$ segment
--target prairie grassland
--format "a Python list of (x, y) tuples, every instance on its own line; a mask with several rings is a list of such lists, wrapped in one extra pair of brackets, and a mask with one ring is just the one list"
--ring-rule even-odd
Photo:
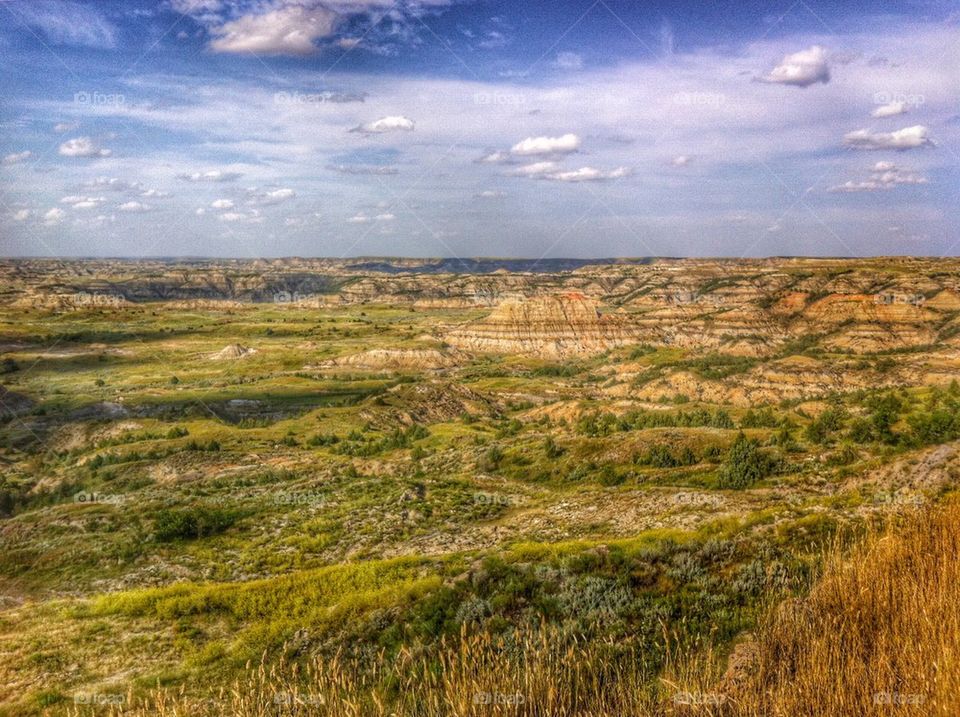
[[(770, 717), (896, 715), (956, 715), (960, 709), (960, 665), (956, 654), (960, 631), (960, 504), (953, 501), (940, 508), (910, 516), (905, 522), (869, 537), (850, 554), (832, 551), (821, 577), (806, 598), (785, 601), (771, 610), (735, 666), (732, 659), (724, 675), (724, 657), (706, 644), (690, 645), (669, 655), (657, 676), (639, 653), (618, 651), (610, 641), (581, 641), (540, 625), (505, 637), (463, 632), (430, 654), (405, 647), (394, 660), (381, 654), (365, 665), (339, 656), (297, 664), (284, 661), (247, 666), (245, 674), (211, 698), (199, 699), (181, 691), (161, 690), (112, 708), (111, 715), (171, 717), (179, 715), (257, 717), (286, 714), (292, 717), (413, 717), (503, 715), (513, 716), (700, 715), (711, 717)], [(669, 649), (674, 637), (665, 633), (662, 641)], [(81, 706), (73, 715), (93, 714)]]
[[(959, 294), (943, 291), (924, 308), (889, 309), (880, 325), (896, 340), (882, 346), (847, 341), (854, 324), (824, 322), (824, 292), (858, 306), (859, 340), (871, 336), (879, 303), (866, 293), (836, 294), (834, 279), (849, 280), (847, 267), (838, 273), (780, 275), (763, 301), (747, 275), (735, 295), (706, 284), (717, 296), (677, 307), (673, 287), (610, 294), (603, 308), (636, 319), (644, 341), (563, 358), (506, 344), (502, 355), (466, 350), (449, 341), (453, 331), (491, 313), (490, 307), (433, 308), (402, 288), (389, 305), (349, 297), (316, 308), (260, 303), (194, 310), (165, 300), (93, 308), (0, 310), (0, 465), (0, 717), (52, 717), (74, 711), (187, 714), (514, 714), (825, 714), (847, 710), (847, 702), (811, 699), (816, 682), (792, 702), (806, 636), (827, 633), (824, 622), (790, 623), (787, 606), (769, 635), (757, 626), (772, 604), (795, 605), (817, 582), (825, 547), (842, 535), (852, 545), (874, 521), (919, 504), (935, 505), (960, 486), (960, 344), (954, 342)], [(903, 666), (872, 673), (848, 709), (922, 711), (943, 698)], [(730, 651), (756, 675), (757, 685), (724, 678)], [(940, 645), (919, 631), (902, 653)], [(581, 278), (543, 277), (545, 292)], [(889, 280), (878, 274), (863, 285), (884, 292)], [(558, 336), (594, 329), (561, 322)], [(524, 335), (529, 326), (506, 326), (506, 335)], [(833, 678), (846, 673), (817, 656)], [(939, 344), (907, 345), (937, 333)], [(812, 602), (828, 621), (829, 604)]]

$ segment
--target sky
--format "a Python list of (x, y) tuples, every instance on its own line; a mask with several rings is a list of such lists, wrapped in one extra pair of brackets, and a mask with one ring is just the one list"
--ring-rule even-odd
[(927, 0), (843, 2), (788, 0), (0, 0), (0, 256), (253, 257), (445, 256), (572, 257), (832, 255), (958, 255), (960, 246), (960, 1)]

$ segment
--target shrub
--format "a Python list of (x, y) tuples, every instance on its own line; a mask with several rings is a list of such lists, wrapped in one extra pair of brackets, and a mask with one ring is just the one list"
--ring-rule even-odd
[(835, 406), (824, 411), (806, 427), (804, 434), (807, 440), (815, 444), (821, 444), (831, 443), (837, 437), (837, 433), (842, 429), (847, 413), (841, 406)]
[(168, 509), (159, 511), (155, 519), (154, 532), (157, 540), (161, 542), (169, 542), (182, 539), (195, 539), (205, 537), (223, 532), (233, 525), (239, 517), (235, 512), (197, 506), (183, 509)]
[(776, 472), (777, 462), (761, 450), (756, 441), (746, 437), (744, 433), (740, 432), (730, 449), (719, 472), (719, 483), (721, 487), (738, 488), (745, 488), (751, 486)]
[(480, 469), (489, 472), (494, 471), (498, 469), (504, 457), (503, 451), (497, 444), (490, 446), (480, 461)]

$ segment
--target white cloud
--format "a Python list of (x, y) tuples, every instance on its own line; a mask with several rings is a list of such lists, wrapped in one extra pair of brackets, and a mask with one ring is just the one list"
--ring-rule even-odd
[(907, 106), (905, 101), (893, 101), (892, 102), (882, 105), (873, 110), (871, 116), (875, 118), (884, 118), (891, 117), (907, 113)]
[(529, 164), (518, 167), (510, 172), (513, 176), (534, 177), (544, 175), (557, 171), (559, 167), (558, 163), (553, 161), (544, 161)]
[(54, 207), (47, 211), (44, 215), (44, 224), (51, 226), (58, 224), (62, 221), (65, 215), (64, 211), (62, 209)]
[(827, 52), (822, 46), (814, 45), (807, 49), (785, 56), (781, 62), (768, 74), (759, 79), (763, 82), (789, 85), (804, 88), (816, 83), (828, 83), (830, 79), (830, 72), (828, 62)]
[(79, 137), (67, 141), (61, 144), (58, 151), (60, 155), (70, 157), (106, 157), (111, 155), (111, 150), (102, 148), (89, 137)]
[(116, 207), (120, 211), (134, 213), (141, 213), (151, 211), (151, 206), (137, 201), (130, 201), (119, 205)]
[(613, 170), (606, 171), (590, 167), (582, 167), (576, 170), (548, 173), (541, 175), (541, 178), (550, 180), (566, 182), (576, 182), (606, 180), (622, 178), (629, 174), (628, 168), (624, 167), (619, 167)]
[(477, 161), (481, 163), (498, 163), (507, 161), (511, 158), (509, 152), (496, 151), (487, 154), (483, 156)]
[(281, 188), (274, 190), (268, 191), (254, 195), (253, 202), (259, 205), (269, 205), (278, 204), (292, 198), (296, 197), (295, 191), (289, 188)]
[(572, 170), (562, 170), (557, 161), (542, 161), (520, 166), (511, 171), (511, 175), (515, 176), (566, 182), (577, 182), (615, 179), (624, 177), (629, 174), (629, 169), (625, 167), (618, 167), (612, 170), (603, 170), (588, 166)]
[(568, 133), (558, 137), (529, 137), (515, 144), (511, 149), (511, 153), (518, 156), (527, 156), (561, 154), (571, 153), (579, 148), (581, 141), (578, 135), (572, 133)]
[(235, 207), (235, 203), (229, 199), (218, 199), (214, 201), (210, 205), (213, 209), (224, 210), (232, 209)]
[(240, 222), (255, 223), (262, 222), (263, 218), (258, 210), (252, 209), (246, 212), (239, 212), (229, 211), (219, 214), (218, 217), (221, 221), (233, 223)]
[(298, 5), (292, 5), (261, 14), (245, 15), (212, 29), (214, 37), (209, 46), (216, 52), (303, 56), (316, 52), (316, 39), (328, 37), (334, 32), (338, 18), (337, 14), (323, 7), (308, 8)]
[(504, 192), (495, 190), (483, 190), (475, 195), (476, 198), (483, 199), (496, 199), (501, 198), (506, 196)]
[(12, 213), (12, 217), (15, 221), (22, 222), (27, 220), (31, 215), (31, 211), (28, 209), (21, 209)]
[(366, 134), (377, 134), (398, 131), (414, 131), (414, 122), (406, 116), (387, 116), (351, 129), (350, 132), (358, 132)]
[(855, 149), (872, 150), (893, 150), (900, 151), (927, 146), (934, 146), (934, 142), (930, 139), (927, 127), (921, 125), (917, 125), (888, 133), (874, 133), (867, 129), (863, 129), (848, 133), (844, 137), (844, 144)]
[(193, 16), (200, 15), (207, 13), (216, 13), (222, 8), (223, 4), (222, 0), (171, 0), (171, 5), (176, 12)]
[(347, 223), (359, 224), (362, 223), (368, 223), (372, 220), (369, 217), (361, 213), (359, 213), (347, 219)]
[(183, 173), (176, 175), (180, 179), (192, 182), (223, 182), (234, 181), (243, 175), (238, 172), (227, 172), (219, 170), (211, 170), (205, 172)]
[(32, 152), (28, 150), (23, 151), (6, 155), (2, 160), (2, 165), (10, 165), (22, 162), (26, 160), (32, 156)]
[(53, 131), (60, 134), (72, 131), (78, 128), (77, 123), (70, 122), (72, 123), (58, 123), (53, 126)]
[(152, 188), (141, 192), (140, 196), (147, 198), (168, 198), (172, 196), (171, 194), (157, 189)]
[(90, 197), (75, 195), (72, 195), (61, 198), (60, 202), (64, 204), (69, 204), (74, 209), (86, 209), (93, 208), (105, 202), (106, 201), (104, 197)]
[(378, 221), (392, 221), (395, 219), (395, 215), (392, 213), (384, 213), (376, 215), (375, 220)]
[(107, 189), (117, 191), (139, 190), (143, 186), (138, 182), (131, 182), (118, 178), (101, 176), (93, 180), (83, 183), (83, 187), (93, 189)]
[(828, 191), (832, 193), (850, 193), (888, 190), (900, 185), (920, 185), (927, 184), (929, 180), (924, 176), (908, 171), (903, 171), (891, 162), (880, 161), (874, 164), (869, 180), (859, 181), (849, 181), (829, 188)]
[(671, 160), (670, 165), (677, 167), (683, 167), (688, 165), (694, 160), (690, 155), (678, 155)]

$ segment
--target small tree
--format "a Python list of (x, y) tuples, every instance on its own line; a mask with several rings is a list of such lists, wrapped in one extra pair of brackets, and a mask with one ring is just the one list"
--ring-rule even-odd
[(762, 480), (775, 472), (776, 468), (776, 462), (760, 449), (756, 441), (748, 438), (741, 430), (731, 447), (719, 471), (719, 483), (720, 487), (739, 488), (746, 488)]

